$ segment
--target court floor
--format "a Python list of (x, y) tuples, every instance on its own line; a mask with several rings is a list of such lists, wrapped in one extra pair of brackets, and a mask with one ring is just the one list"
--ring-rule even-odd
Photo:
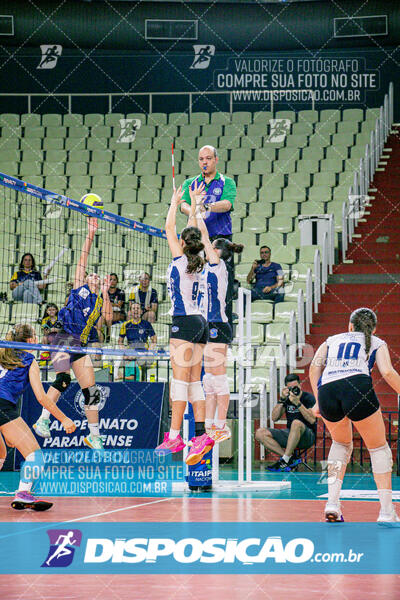
[[(107, 527), (121, 524), (128, 532), (143, 527), (182, 528), (186, 533), (199, 524), (221, 524), (221, 528), (240, 523), (242, 527), (269, 524), (298, 524), (293, 526), (305, 536), (317, 523), (323, 533), (336, 526), (323, 523), (323, 509), (327, 487), (320, 473), (293, 473), (283, 477), (291, 483), (291, 487), (278, 492), (258, 493), (250, 492), (194, 494), (182, 493), (165, 496), (97, 497), (78, 496), (53, 498), (54, 506), (49, 512), (13, 511), (10, 507), (10, 494), (17, 480), (16, 473), (0, 473), (0, 524), (5, 527), (11, 524), (21, 533), (21, 527), (44, 530), (54, 527), (66, 529), (92, 523), (101, 538)], [(178, 567), (175, 572), (153, 573), (148, 566), (142, 574), (138, 572), (83, 574), (53, 572), (8, 575), (0, 574), (0, 599), (5, 600), (21, 600), (27, 598), (34, 600), (73, 600), (87, 596), (94, 598), (116, 600), (170, 600), (190, 599), (207, 596), (244, 600), (289, 598), (294, 599), (354, 600), (375, 599), (394, 600), (400, 597), (400, 567), (389, 573), (371, 574), (350, 570), (346, 573), (309, 573), (306, 564), (300, 573), (270, 572), (266, 564), (264, 573), (217, 572), (186, 573)], [(346, 523), (337, 527), (349, 528), (358, 523), (369, 523), (370, 531), (381, 530), (375, 523), (379, 509), (371, 475), (351, 474), (346, 476), (343, 487), (342, 507)], [(386, 539), (400, 547), (400, 529), (392, 529)], [(393, 477), (394, 499), (400, 502), (400, 478)], [(257, 475), (262, 478), (282, 479), (282, 475), (267, 475), (261, 472)], [(232, 477), (236, 474), (230, 469), (221, 472), (226, 478)], [(6, 536), (0, 535), (0, 547), (7, 543)], [(376, 553), (384, 551), (377, 546)]]

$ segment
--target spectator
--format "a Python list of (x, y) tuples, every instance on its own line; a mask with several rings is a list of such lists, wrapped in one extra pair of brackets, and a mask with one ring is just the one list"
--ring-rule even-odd
[(211, 146), (205, 146), (200, 149), (198, 159), (199, 164), (201, 171), (200, 175), (195, 176), (186, 180), (182, 186), (184, 192), (183, 197), (185, 201), (181, 206), (181, 212), (188, 216), (190, 211), (189, 207), (191, 202), (189, 191), (189, 187), (193, 188), (195, 180), (199, 182), (204, 182), (206, 195), (204, 202), (204, 206), (205, 212), (204, 217), (210, 239), (211, 242), (218, 238), (226, 238), (232, 241), (232, 222), (230, 213), (234, 208), (234, 204), (236, 196), (236, 185), (233, 179), (227, 176), (220, 174), (217, 170), (218, 159), (217, 150)]
[(42, 304), (42, 297), (39, 291), (45, 289), (46, 284), (42, 279), (41, 273), (37, 270), (34, 258), (31, 253), (25, 253), (22, 257), (18, 270), (13, 275), (9, 284), (12, 291), (13, 300), (19, 301), (20, 300), (25, 303)]
[(112, 307), (113, 313), (113, 324), (126, 320), (125, 319), (124, 307), (125, 303), (125, 292), (117, 286), (119, 281), (118, 277), (116, 273), (110, 273), (110, 280), (111, 282), (109, 290), (109, 296)]
[[(141, 316), (142, 312), (141, 305), (137, 303), (133, 303), (128, 314), (128, 321), (124, 322), (121, 328), (118, 341), (121, 348), (124, 348), (124, 340), (127, 339), (128, 345), (130, 348), (141, 349), (149, 348), (151, 350), (155, 348), (157, 341), (155, 332), (150, 322), (143, 320)], [(147, 345), (150, 338), (150, 346)]]
[(157, 320), (158, 298), (157, 292), (154, 288), (150, 287), (151, 278), (147, 272), (143, 272), (139, 278), (139, 285), (134, 286), (129, 296), (129, 302), (131, 310), (133, 304), (139, 304), (142, 312), (141, 317), (144, 321), (148, 321), (149, 323), (153, 323)]
[(58, 316), (59, 310), (56, 304), (52, 303), (48, 303), (45, 308), (42, 320), (41, 321), (42, 335), (43, 333), (42, 342), (44, 344), (51, 344), (55, 336), (55, 334), (59, 332), (61, 327), (58, 321)]
[(276, 303), (284, 301), (284, 275), (281, 265), (278, 263), (271, 262), (271, 249), (267, 246), (260, 247), (260, 260), (255, 260), (252, 265), (247, 277), (247, 283), (252, 284), (255, 278), (255, 283), (251, 292), (251, 301), (260, 300), (272, 300)]
[(312, 394), (302, 391), (299, 376), (295, 374), (288, 374), (285, 379), (285, 387), (282, 391), (280, 399), (273, 409), (271, 417), (273, 422), (280, 420), (284, 412), (286, 413), (287, 429), (261, 428), (256, 431), (255, 438), (268, 450), (277, 454), (281, 457), (278, 461), (267, 469), (276, 472), (289, 471), (300, 463), (300, 459), (294, 459), (293, 454), (296, 448), (307, 449), (315, 444), (317, 427), (316, 418), (311, 410), (315, 403), (315, 399)]

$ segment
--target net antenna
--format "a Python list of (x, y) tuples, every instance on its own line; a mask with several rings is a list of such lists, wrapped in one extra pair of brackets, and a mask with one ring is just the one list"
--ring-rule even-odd
[(172, 142), (171, 146), (172, 152), (171, 156), (172, 168), (172, 177), (173, 191), (177, 190), (176, 189), (175, 180), (175, 172), (174, 153), (174, 145)]

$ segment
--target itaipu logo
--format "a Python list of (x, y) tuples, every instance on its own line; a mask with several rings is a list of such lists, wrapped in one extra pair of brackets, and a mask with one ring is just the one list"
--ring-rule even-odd
[(41, 567), (52, 568), (68, 567), (72, 563), (76, 548), (80, 547), (82, 539), (82, 531), (75, 529), (52, 529), (47, 531), (48, 537), (49, 535), (50, 546), (47, 557)]
[[(74, 396), (74, 405), (77, 412), (84, 416), (85, 414), (85, 410), (84, 397), (81, 390)], [(100, 402), (98, 405), (98, 409), (99, 411), (103, 409), (110, 394), (110, 389), (102, 386), (96, 385), (100, 392)]]

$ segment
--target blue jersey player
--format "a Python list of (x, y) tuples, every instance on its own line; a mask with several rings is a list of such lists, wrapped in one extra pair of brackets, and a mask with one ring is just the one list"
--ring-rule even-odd
[[(0, 348), (0, 453), (3, 463), (6, 456), (6, 448), (4, 438), (9, 447), (16, 447), (25, 458), (21, 471), (19, 487), (11, 504), (13, 508), (18, 510), (29, 508), (39, 512), (50, 509), (53, 503), (35, 498), (30, 491), (34, 481), (39, 478), (44, 464), (42, 451), (27, 424), (19, 415), (16, 405), (20, 396), (30, 384), (37, 399), (55, 418), (59, 420), (67, 433), (71, 433), (76, 429), (73, 421), (66, 416), (46, 394), (41, 383), (39, 367), (31, 352), (7, 348)], [(18, 324), (6, 335), (6, 340), (13, 342), (34, 343), (38, 342), (33, 328), (27, 324)]]
[[(97, 228), (97, 218), (88, 218), (88, 231), (76, 269), (73, 288), (70, 293), (67, 303), (60, 311), (58, 317), (59, 332), (52, 343), (56, 346), (72, 346), (85, 347), (89, 341), (89, 337), (96, 324), (102, 316), (107, 325), (112, 326), (112, 308), (108, 294), (110, 283), (110, 276), (106, 276), (102, 281), (97, 273), (86, 274), (86, 268), (89, 254)], [(89, 355), (82, 353), (74, 353), (70, 354), (62, 351), (55, 351), (52, 355), (52, 363), (57, 376), (48, 391), (48, 396), (56, 403), (62, 393), (66, 390), (71, 383), (70, 370), (71, 367), (82, 390), (85, 406), (85, 411), (90, 433), (84, 440), (86, 445), (95, 449), (103, 449), (102, 440), (99, 429), (98, 405), (100, 401), (100, 392), (96, 385), (93, 365)], [(43, 437), (50, 437), (49, 422), (49, 412), (44, 409), (39, 419), (34, 426), (36, 433)]]

